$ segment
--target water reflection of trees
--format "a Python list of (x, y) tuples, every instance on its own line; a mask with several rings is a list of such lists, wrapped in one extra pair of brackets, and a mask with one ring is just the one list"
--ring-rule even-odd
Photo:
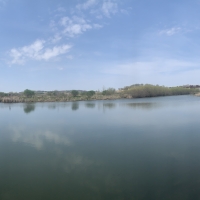
[(135, 109), (139, 108), (140, 109), (150, 109), (154, 108), (159, 107), (159, 104), (155, 103), (146, 102), (143, 102), (139, 103), (127, 103), (122, 105), (125, 106)]
[(48, 105), (48, 108), (51, 109), (56, 109), (56, 104), (52, 104)]
[(103, 107), (106, 108), (112, 109), (116, 107), (116, 104), (114, 103), (105, 103), (104, 102)]
[(93, 103), (89, 102), (91, 103), (87, 103), (86, 102), (85, 107), (90, 108), (95, 108), (95, 103)]
[(48, 109), (53, 109), (51, 110), (58, 108), (58, 109), (61, 108), (65, 108), (69, 106), (70, 104), (67, 102), (62, 103), (64, 102), (60, 103), (62, 102), (60, 102), (56, 102), (58, 103), (49, 103), (48, 105)]
[(24, 112), (28, 114), (29, 113), (34, 111), (35, 109), (35, 105), (33, 104), (26, 104), (24, 107)]
[(79, 103), (77, 102), (73, 102), (71, 106), (71, 109), (74, 111), (79, 109)]

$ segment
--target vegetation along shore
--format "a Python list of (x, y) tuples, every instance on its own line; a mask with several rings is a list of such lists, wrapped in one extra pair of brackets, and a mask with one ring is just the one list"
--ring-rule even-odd
[(77, 90), (65, 91), (34, 91), (26, 89), (24, 92), (14, 93), (12, 92), (8, 93), (0, 92), (0, 102), (5, 103), (9, 103), (32, 102), (60, 102), (75, 101), (98, 100), (108, 100), (115, 99), (130, 98), (128, 99), (135, 98), (140, 98), (151, 97), (164, 96), (181, 95), (185, 95), (192, 94), (200, 97), (200, 86), (187, 86), (171, 87), (167, 87), (156, 85), (144, 84), (146, 85), (140, 84), (134, 84), (136, 85), (127, 86), (118, 90), (116, 90), (113, 88), (104, 89), (103, 91), (92, 91), (94, 90), (88, 91)]

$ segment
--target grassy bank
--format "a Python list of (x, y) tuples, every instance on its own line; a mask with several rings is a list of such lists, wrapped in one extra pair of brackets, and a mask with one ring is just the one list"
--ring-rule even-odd
[(79, 91), (63, 92), (56, 91), (51, 92), (47, 92), (44, 94), (38, 94), (33, 92), (29, 94), (30, 93), (26, 93), (27, 91), (26, 89), (24, 93), (0, 93), (0, 102), (6, 103), (29, 102), (59, 102), (76, 101), (99, 100), (115, 99), (126, 98), (139, 98), (152, 97), (163, 96), (182, 95), (195, 94), (199, 92), (199, 90), (198, 89), (194, 89), (179, 87), (170, 87), (172, 88), (162, 86), (145, 84), (147, 85), (136, 85), (123, 88), (117, 91), (114, 88), (110, 88), (106, 90), (101, 91), (95, 91), (97, 92), (92, 91), (78, 92)]
[(194, 94), (200, 91), (198, 89), (194, 89), (178, 87), (172, 87), (156, 86), (147, 84), (145, 85), (128, 87), (120, 92), (122, 97), (136, 98), (154, 97), (161, 96), (166, 96), (181, 95)]

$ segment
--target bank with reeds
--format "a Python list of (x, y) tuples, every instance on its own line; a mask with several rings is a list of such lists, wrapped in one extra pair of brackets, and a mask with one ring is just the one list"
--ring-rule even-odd
[(131, 99), (132, 98), (138, 98), (153, 97), (164, 96), (183, 95), (187, 95), (191, 94), (193, 95), (199, 93), (198, 89), (191, 88), (175, 87), (167, 87), (155, 85), (153, 85), (145, 84), (147, 85), (131, 86), (119, 89), (118, 91), (114, 90), (116, 89), (110, 88), (106, 90), (93, 92), (89, 91), (78, 93), (77, 91), (75, 96), (75, 92), (68, 93), (62, 92), (48, 92), (44, 94), (37, 94), (33, 93), (31, 96), (27, 96), (26, 93), (17, 93), (11, 94), (1, 93), (0, 98), (0, 102), (5, 103), (15, 103), (48, 102), (62, 102), (77, 101), (100, 100), (109, 100), (127, 98)]

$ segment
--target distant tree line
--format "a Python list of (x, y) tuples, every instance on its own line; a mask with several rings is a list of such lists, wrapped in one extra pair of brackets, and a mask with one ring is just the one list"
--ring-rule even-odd
[(9, 95), (8, 94), (3, 92), (0, 92), (0, 97), (4, 97)]
[(71, 94), (73, 97), (77, 97), (78, 95), (83, 96), (88, 96), (86, 97), (91, 98), (94, 94), (95, 96), (95, 91), (92, 90), (79, 93), (77, 90), (73, 90), (72, 89)]
[(20, 93), (14, 93), (12, 92), (8, 93), (0, 92), (0, 102), (4, 102), (6, 99), (9, 103), (10, 99), (15, 102), (17, 101), (20, 102), (52, 102), (61, 101), (59, 102), (68, 101), (84, 100), (97, 99), (103, 99), (134, 98), (153, 97), (160, 96), (181, 95), (194, 94), (199, 92), (199, 89), (192, 88), (178, 87), (166, 87), (157, 85), (143, 84), (133, 84), (135, 85), (128, 86), (121, 88), (117, 91), (113, 88), (104, 89), (101, 91), (96, 91), (92, 90), (86, 91), (81, 90), (63, 91), (50, 91), (48, 92), (46, 91), (42, 93), (40, 92), (27, 89)]

